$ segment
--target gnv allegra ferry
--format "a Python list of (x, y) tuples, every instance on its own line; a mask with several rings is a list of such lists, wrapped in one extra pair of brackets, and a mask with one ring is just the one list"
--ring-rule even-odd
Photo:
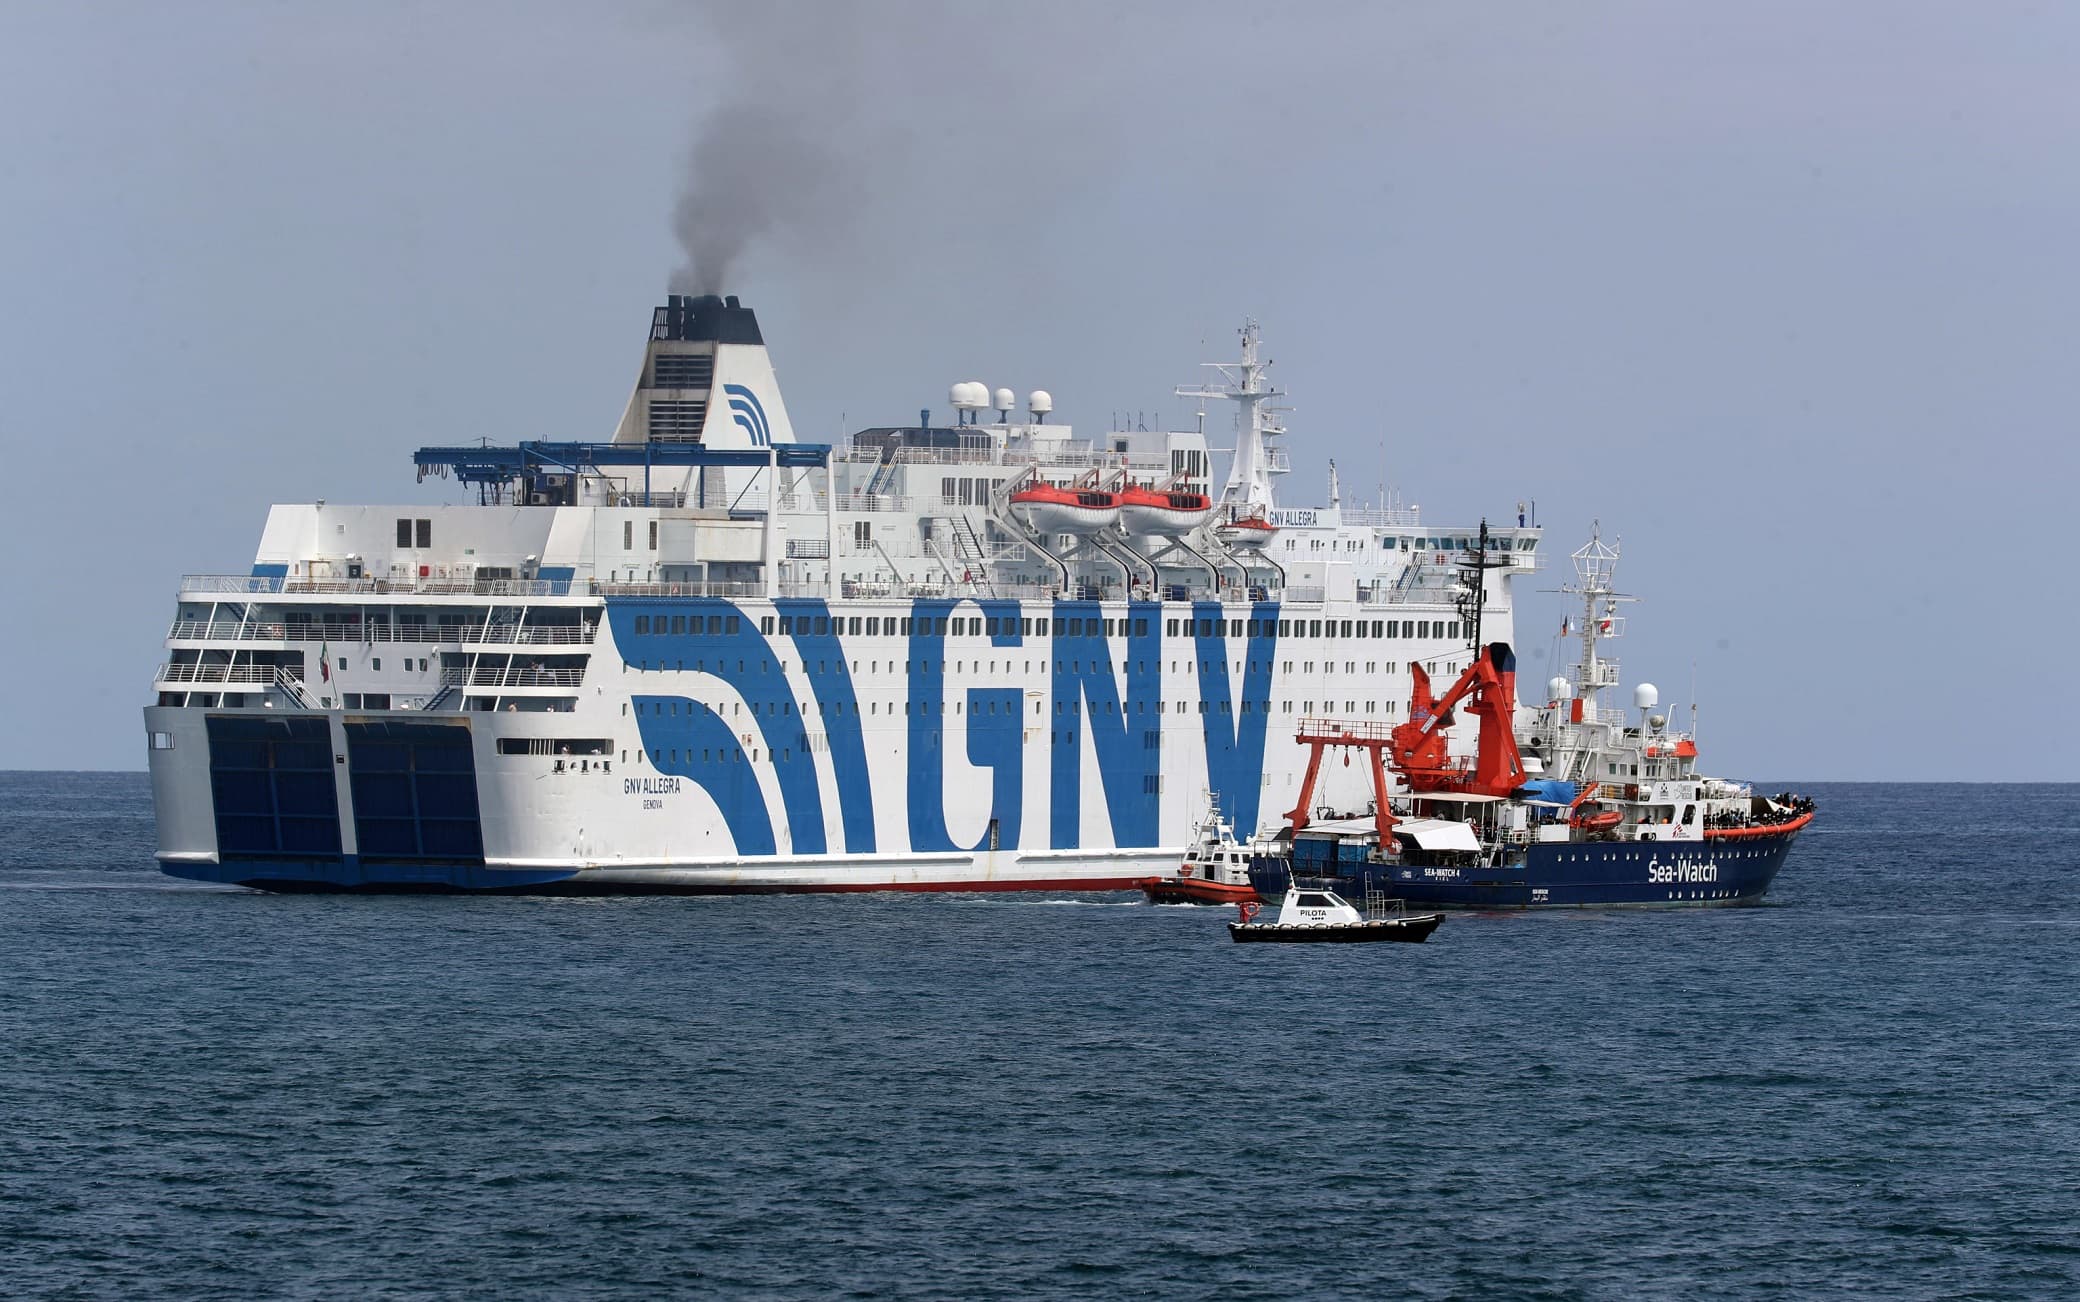
[[(1326, 713), (1394, 720), (1415, 664), (1451, 676), (1470, 656), (1457, 601), (1473, 529), (1427, 526), (1414, 506), (1342, 507), (1333, 477), (1327, 506), (1294, 509), (1275, 501), (1285, 432), (1254, 324), (1243, 329), (1241, 359), (1179, 394), (1201, 400), (1200, 429), (1081, 437), (1052, 420), (1050, 394), (955, 384), (951, 422), (865, 428), (837, 445), (797, 441), (755, 314), (734, 298), (674, 296), (654, 312), (639, 378), (618, 424), (605, 439), (420, 449), (416, 469), (464, 501), (273, 506), (247, 573), (186, 575), (145, 719), (162, 868), (182, 877), (276, 890), (448, 890), (598, 893), (1125, 888), (1175, 865), (1211, 801), (1245, 833), (1297, 800), (1302, 764), (1290, 734), (1300, 718)], [(1490, 628), (1508, 635), (1511, 579), (1537, 567), (1539, 531), (1522, 508), (1489, 544), (1507, 563), (1480, 571)], [(1233, 404), (1235, 447), (1217, 492), (1203, 410)]]

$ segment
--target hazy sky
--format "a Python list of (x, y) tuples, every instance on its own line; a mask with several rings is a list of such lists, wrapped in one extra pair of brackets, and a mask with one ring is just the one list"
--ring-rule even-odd
[(1525, 585), (1518, 637), (1530, 680), (1547, 677), (1564, 559), (1596, 517), (1625, 540), (1624, 585), (1641, 596), (1621, 658), (1678, 702), (1697, 680), (1706, 768), (1761, 779), (2080, 779), (2080, 708), (2070, 676), (2080, 368), (2080, 6), (2054, 3), (1639, 3), (1101, 4), (703, 7), (679, 4), (0, 4), (0, 442), (6, 448), (0, 768), (142, 768), (142, 719), (181, 572), (243, 572), (272, 501), (433, 501), (453, 486), (413, 484), (410, 451), (433, 441), (606, 436), (633, 381), (650, 309), (682, 258), (673, 222), (694, 156), (751, 223), (727, 286), (758, 309), (803, 437), (910, 418), (959, 378), (1054, 392), (1062, 419), (1101, 428), (1118, 412), (1189, 420), (1171, 393), (1255, 314), (1294, 405), (1287, 504), (1315, 503), (1331, 455), (1352, 500), (1389, 485), (1443, 524), (1537, 500), (1554, 568)]

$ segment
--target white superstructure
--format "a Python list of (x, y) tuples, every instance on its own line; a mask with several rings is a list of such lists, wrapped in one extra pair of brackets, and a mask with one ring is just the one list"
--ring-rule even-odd
[[(1476, 529), (1426, 526), (1415, 509), (1280, 508), (1270, 489), (1284, 462), (1253, 323), (1226, 384), (1192, 392), (1238, 404), (1235, 460), (1218, 495), (1205, 433), (1118, 430), (1090, 439), (1050, 420), (1052, 396), (956, 384), (954, 423), (867, 428), (837, 447), (796, 442), (755, 317), (733, 299), (674, 297), (656, 312), (635, 394), (607, 440), (421, 450), (419, 476), (453, 477), (470, 501), (440, 505), (276, 505), (248, 574), (186, 576), (146, 720), (163, 866), (180, 875), (290, 889), (760, 890), (1110, 888), (1173, 870), (1211, 791), (1242, 837), (1277, 822), (1296, 798), (1305, 754), (1290, 738), (1307, 714), (1396, 719), (1414, 661), (1449, 677), (1470, 655), (1457, 589)], [(1509, 563), (1487, 571), (1486, 637), (1508, 639), (1513, 576), (1536, 567), (1538, 529), (1522, 517), (1490, 535)]]

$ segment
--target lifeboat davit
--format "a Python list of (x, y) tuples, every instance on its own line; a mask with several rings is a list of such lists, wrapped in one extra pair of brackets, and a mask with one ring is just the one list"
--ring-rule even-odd
[(1128, 486), (1117, 494), (1121, 520), (1128, 533), (1135, 535), (1182, 536), (1197, 528), (1213, 509), (1210, 500), (1202, 493)]
[(1073, 488), (1037, 483), (1010, 493), (1009, 504), (1037, 532), (1083, 534), (1098, 532), (1118, 520), (1120, 513), (1119, 497), (1112, 492), (1090, 488)]
[(1215, 528), (1214, 533), (1221, 541), (1231, 547), (1259, 550), (1267, 547), (1277, 532), (1277, 528), (1261, 516), (1254, 516), (1224, 522)]

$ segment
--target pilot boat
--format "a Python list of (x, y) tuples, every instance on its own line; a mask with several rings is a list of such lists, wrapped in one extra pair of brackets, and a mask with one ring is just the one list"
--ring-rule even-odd
[(1289, 885), (1276, 920), (1265, 924), (1253, 920), (1259, 905), (1240, 904), (1241, 920), (1227, 924), (1235, 942), (1344, 943), (1387, 941), (1422, 943), (1444, 921), (1441, 913), (1409, 915), (1400, 901), (1392, 901), (1390, 913), (1365, 916), (1333, 891)]

